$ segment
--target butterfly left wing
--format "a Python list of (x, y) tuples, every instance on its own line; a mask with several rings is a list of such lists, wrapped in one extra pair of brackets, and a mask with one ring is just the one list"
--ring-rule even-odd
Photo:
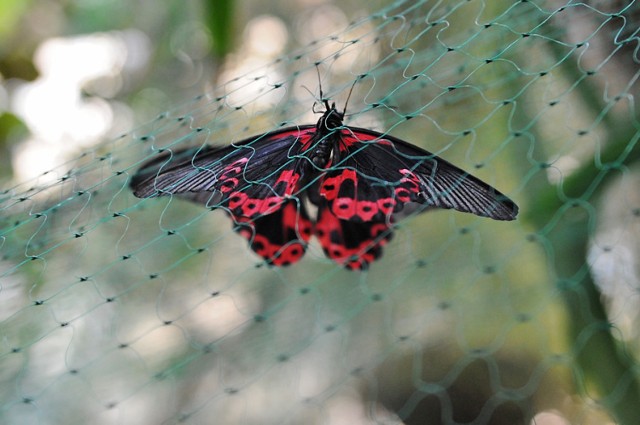
[(519, 208), (507, 197), (492, 187), (434, 154), (394, 137), (366, 129), (351, 127), (340, 129), (340, 140), (334, 156), (332, 168), (321, 178), (319, 195), (325, 199), (331, 212), (341, 220), (366, 222), (373, 221), (390, 223), (392, 216), (408, 206), (422, 205), (423, 207), (452, 209), (498, 220), (514, 220)]
[(225, 208), (236, 218), (255, 218), (275, 211), (282, 207), (285, 200), (295, 194), (299, 189), (298, 184), (303, 172), (304, 161), (300, 156), (309, 146), (314, 134), (314, 126), (301, 126), (288, 128), (247, 139), (229, 146), (221, 147), (207, 146), (176, 151), (167, 151), (158, 157), (144, 164), (132, 178), (130, 184), (135, 196), (142, 198), (171, 195), (177, 195), (195, 202), (202, 203), (211, 208)]
[(168, 151), (143, 165), (131, 180), (130, 185), (135, 196), (142, 198), (171, 195), (176, 195), (212, 208), (224, 208), (235, 222), (234, 230), (248, 240), (252, 249), (270, 264), (282, 266), (298, 261), (304, 255), (311, 232), (311, 222), (298, 196), (307, 160), (303, 158), (304, 153), (311, 145), (315, 130), (314, 126), (292, 127), (258, 136), (224, 147), (207, 146), (176, 151)]
[(268, 264), (279, 266), (287, 266), (300, 260), (305, 253), (312, 231), (312, 225), (303, 203), (292, 199), (285, 201), (283, 207), (272, 213), (252, 219), (241, 217), (237, 219), (237, 225), (233, 228), (249, 242), (251, 249), (266, 260)]

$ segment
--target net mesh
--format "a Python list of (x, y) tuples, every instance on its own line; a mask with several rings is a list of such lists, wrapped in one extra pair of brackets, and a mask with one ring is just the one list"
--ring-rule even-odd
[[(35, 178), (0, 191), (0, 417), (4, 423), (312, 423), (636, 424), (640, 413), (638, 377), (638, 237), (640, 214), (637, 165), (640, 125), (634, 103), (638, 88), (638, 7), (636, 2), (486, 1), (400, 1), (364, 13), (328, 38), (314, 39), (285, 56), (233, 78), (225, 84), (159, 115), (156, 119), (95, 148)], [(401, 221), (382, 258), (364, 272), (350, 272), (325, 258), (315, 242), (303, 260), (287, 268), (267, 267), (234, 232), (225, 214), (174, 198), (135, 199), (127, 185), (139, 166), (162, 150), (209, 144), (223, 145), (285, 126), (315, 123), (319, 69), (325, 96), (343, 105), (356, 78), (344, 123), (386, 132), (434, 152), (498, 188), (518, 203), (522, 212), (516, 222), (498, 222), (449, 211), (430, 212)]]

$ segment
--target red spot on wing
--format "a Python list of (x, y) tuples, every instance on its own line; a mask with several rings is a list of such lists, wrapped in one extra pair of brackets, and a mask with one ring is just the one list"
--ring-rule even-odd
[(243, 217), (237, 220), (239, 226), (236, 230), (242, 236), (249, 241), (251, 249), (264, 259), (270, 264), (278, 266), (286, 266), (298, 261), (304, 256), (312, 231), (312, 224), (304, 208), (292, 200), (287, 200), (283, 207), (272, 213), (253, 219)]
[(232, 215), (238, 220), (245, 218), (249, 219), (264, 215), (270, 214), (278, 210), (286, 200), (286, 198), (278, 196), (273, 196), (262, 199), (249, 197), (245, 192), (233, 192), (228, 200), (228, 207)]
[(322, 180), (320, 188), (320, 195), (327, 199), (329, 201), (335, 200), (338, 194), (340, 187), (344, 182), (348, 180), (352, 181), (355, 186), (356, 182), (356, 174), (355, 170), (350, 169), (346, 169), (338, 174), (332, 177), (325, 176)]
[(371, 221), (374, 216), (379, 212), (379, 208), (376, 202), (363, 200), (356, 203), (356, 215), (364, 221)]
[(246, 164), (250, 160), (247, 158), (240, 158), (224, 168), (218, 178), (218, 182), (221, 192), (228, 193), (237, 188), (239, 184), (242, 173)]
[[(222, 190), (224, 194), (230, 192), (226, 200), (229, 211), (236, 221), (240, 221), (244, 218), (252, 219), (259, 216), (271, 214), (281, 208), (284, 203), (299, 189), (300, 174), (291, 170), (283, 170), (276, 179), (274, 184), (265, 191), (273, 196), (261, 197), (255, 196), (253, 197), (249, 196), (247, 187), (242, 187), (237, 190), (237, 184), (234, 186), (229, 185), (229, 190)], [(231, 182), (231, 178), (224, 181)], [(266, 183), (254, 183), (263, 185)], [(261, 195), (265, 192), (257, 192)]]
[(403, 177), (400, 180), (400, 184), (395, 189), (395, 194), (397, 200), (403, 203), (414, 201), (421, 191), (421, 182), (414, 172), (410, 170), (406, 169), (398, 170)]
[(295, 172), (292, 170), (283, 170), (279, 176), (276, 181), (276, 185), (280, 184), (284, 184), (285, 187), (282, 195), (289, 196), (293, 194), (297, 188), (297, 185), (300, 178), (300, 174)]
[(251, 219), (261, 215), (271, 214), (281, 208), (281, 206), (285, 200), (285, 198), (274, 196), (263, 199), (251, 198), (245, 193), (241, 192), (233, 192), (228, 200), (228, 208), (236, 220), (241, 220), (245, 218)]
[(396, 202), (393, 198), (383, 198), (376, 201), (379, 210), (385, 217), (389, 217), (394, 211), (395, 210)]
[[(320, 187), (320, 195), (326, 199), (329, 205), (331, 212), (338, 218), (342, 220), (356, 220), (366, 222), (374, 220), (383, 221), (393, 213), (397, 204), (397, 200), (391, 197), (364, 199), (360, 199), (358, 191), (358, 180), (366, 177), (359, 176), (355, 170), (351, 169), (345, 169), (331, 176), (325, 176), (322, 180)], [(408, 199), (402, 190), (395, 192), (402, 197), (401, 201)]]
[(360, 270), (368, 268), (368, 265), (382, 255), (382, 249), (392, 237), (389, 225), (379, 222), (368, 222), (364, 223), (341, 220), (327, 208), (320, 208), (315, 229), (315, 233), (327, 257), (338, 263), (352, 270)]
[(346, 128), (341, 131), (341, 142), (339, 148), (341, 151), (345, 151), (351, 148), (355, 145), (359, 143), (368, 142), (373, 142), (378, 144), (387, 145), (392, 145), (392, 141), (385, 139), (383, 135), (377, 135), (366, 133), (349, 128)]
[(310, 128), (301, 130), (296, 128), (290, 130), (278, 132), (272, 136), (279, 139), (282, 138), (293, 137), (297, 139), (295, 143), (300, 143), (303, 145), (302, 150), (304, 151), (308, 149), (311, 145), (312, 138), (315, 134), (315, 128)]
[(234, 215), (239, 217), (244, 215), (241, 211), (244, 203), (247, 201), (248, 197), (247, 193), (240, 192), (233, 192), (228, 199), (228, 208), (232, 211)]

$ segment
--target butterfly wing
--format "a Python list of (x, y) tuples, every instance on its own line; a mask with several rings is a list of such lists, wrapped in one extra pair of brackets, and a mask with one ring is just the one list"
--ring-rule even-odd
[(370, 222), (341, 220), (327, 207), (319, 207), (318, 216), (314, 231), (326, 256), (336, 262), (352, 270), (362, 270), (367, 269), (370, 263), (374, 261), (382, 255), (382, 249), (392, 237), (392, 233), (388, 224), (384, 222)]
[(338, 148), (334, 154), (333, 168), (324, 175), (320, 184), (320, 196), (326, 199), (329, 208), (335, 216), (342, 220), (366, 222), (370, 221), (389, 222), (391, 216), (411, 207), (452, 209), (498, 220), (514, 220), (519, 208), (508, 198), (494, 188), (436, 155), (394, 137), (366, 129), (346, 127), (341, 130), (341, 136)]
[(174, 195), (214, 208), (224, 208), (236, 224), (233, 228), (248, 241), (252, 249), (270, 264), (282, 266), (296, 262), (304, 255), (311, 232), (312, 225), (302, 203), (296, 196), (300, 189), (300, 183), (308, 163), (302, 156), (311, 145), (316, 126), (301, 126), (288, 128), (256, 137), (225, 147), (206, 146), (173, 152), (168, 151), (143, 165), (129, 182), (134, 195), (141, 198)]
[(250, 248), (266, 260), (268, 264), (279, 266), (285, 266), (296, 262), (301, 259), (304, 254), (312, 232), (312, 225), (303, 203), (298, 200), (290, 199), (283, 203), (283, 207), (270, 214), (251, 219), (240, 217), (234, 229), (249, 242)]
[(142, 198), (169, 195), (177, 195), (195, 202), (202, 203), (211, 208), (225, 208), (236, 219), (257, 217), (274, 212), (281, 208), (287, 198), (293, 196), (299, 188), (299, 183), (305, 162), (300, 160), (300, 155), (310, 146), (315, 130), (314, 125), (288, 128), (245, 140), (229, 146), (221, 147), (206, 146), (173, 152), (168, 151), (143, 165), (131, 180), (130, 185), (135, 196)]

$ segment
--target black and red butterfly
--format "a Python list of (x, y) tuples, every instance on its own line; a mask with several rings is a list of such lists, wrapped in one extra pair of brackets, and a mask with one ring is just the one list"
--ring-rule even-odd
[[(225, 147), (206, 146), (178, 151), (167, 151), (142, 166), (130, 182), (134, 195), (141, 198), (169, 195), (177, 195), (213, 208), (225, 209), (234, 222), (234, 229), (249, 241), (251, 248), (269, 264), (285, 266), (302, 259), (312, 234), (316, 236), (327, 257), (350, 269), (365, 269), (382, 254), (383, 247), (391, 238), (394, 224), (403, 214), (439, 208), (452, 209), (498, 220), (514, 220), (519, 209), (512, 201), (492, 187), (435, 155), (392, 136), (367, 129), (343, 125), (344, 113), (338, 112), (334, 105), (323, 99), (326, 110), (316, 124), (290, 127), (252, 137)], [(307, 212), (307, 201), (317, 208), (316, 220), (312, 220)]]

